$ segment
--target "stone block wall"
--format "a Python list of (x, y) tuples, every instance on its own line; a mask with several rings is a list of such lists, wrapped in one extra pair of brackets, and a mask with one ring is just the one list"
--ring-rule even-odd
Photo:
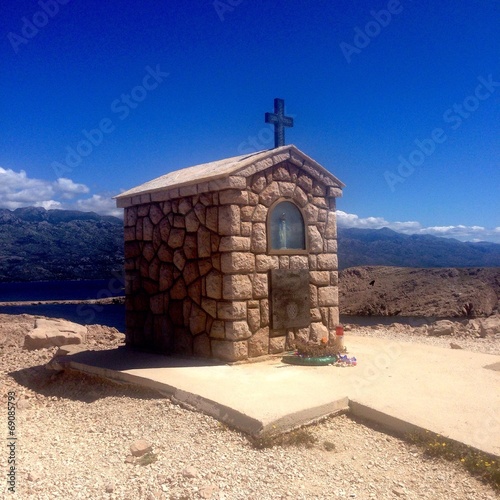
[[(335, 199), (317, 178), (287, 160), (259, 172), (243, 172), (236, 176), (211, 182), (138, 197), (135, 205), (125, 208), (125, 264), (126, 274), (127, 344), (162, 352), (215, 358), (232, 361), (285, 351), (291, 340), (297, 337), (317, 340), (334, 335), (334, 328), (339, 322), (336, 222), (335, 217)], [(270, 274), (271, 269), (308, 269), (310, 274), (309, 286), (311, 322), (309, 327), (274, 330), (271, 323)], [(292, 200), (301, 210), (304, 218), (308, 251), (285, 254), (268, 254), (267, 233), (267, 217), (270, 206), (280, 199)]]

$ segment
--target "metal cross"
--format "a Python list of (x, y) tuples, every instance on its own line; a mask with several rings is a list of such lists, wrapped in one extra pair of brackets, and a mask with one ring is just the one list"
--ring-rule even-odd
[(275, 148), (285, 145), (285, 136), (284, 127), (293, 127), (293, 118), (284, 116), (284, 99), (274, 98), (274, 113), (265, 112), (265, 122), (268, 123), (273, 124), (275, 129), (274, 131), (275, 141)]

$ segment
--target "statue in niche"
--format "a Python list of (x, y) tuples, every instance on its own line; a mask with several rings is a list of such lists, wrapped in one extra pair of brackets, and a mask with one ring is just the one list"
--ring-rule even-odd
[(292, 202), (284, 201), (277, 204), (272, 210), (270, 217), (270, 222), (269, 227), (270, 233), (270, 250), (288, 250), (290, 251), (305, 249), (305, 231), (303, 218), (298, 208)]
[(286, 220), (286, 214), (287, 213), (283, 212), (280, 217), (279, 222), (279, 248), (282, 249), (286, 249), (287, 247), (287, 238), (286, 231), (287, 233)]

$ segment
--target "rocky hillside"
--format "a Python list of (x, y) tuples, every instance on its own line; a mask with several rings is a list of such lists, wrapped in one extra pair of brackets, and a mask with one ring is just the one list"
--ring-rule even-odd
[(405, 235), (386, 228), (378, 229), (339, 228), (338, 232), (339, 250), (339, 264), (341, 269), (360, 265), (379, 266), (428, 267), (500, 267), (500, 244), (484, 242), (463, 242), (450, 238), (437, 237), (429, 235)]
[(0, 209), (0, 281), (24, 281), (108, 278), (115, 271), (121, 271), (123, 260), (123, 224), (120, 219), (89, 212), (58, 210), (47, 210), (35, 207), (28, 207), (14, 210)]
[(500, 307), (500, 268), (438, 268), (424, 269), (378, 266), (362, 266), (342, 270), (340, 274), (339, 300), (341, 308), (341, 314), (386, 316), (469, 317), (490, 315)]

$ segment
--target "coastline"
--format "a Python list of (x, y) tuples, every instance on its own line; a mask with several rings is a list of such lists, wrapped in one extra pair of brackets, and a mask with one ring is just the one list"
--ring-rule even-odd
[(17, 301), (12, 301), (0, 302), (0, 307), (20, 306), (19, 307), (25, 306), (48, 305), (72, 305), (89, 304), (110, 305), (108, 304), (120, 305), (125, 303), (125, 296), (120, 296), (118, 297), (112, 297), (100, 299), (90, 299), (56, 300), (39, 300)]

